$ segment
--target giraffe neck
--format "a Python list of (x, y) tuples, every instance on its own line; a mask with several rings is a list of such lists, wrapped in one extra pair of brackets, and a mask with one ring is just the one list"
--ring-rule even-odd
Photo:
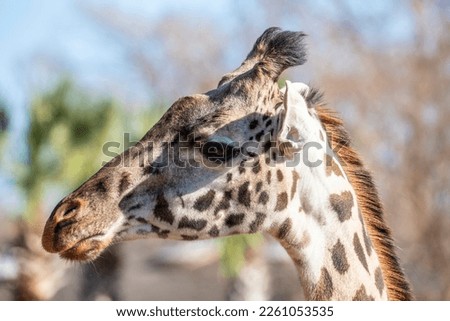
[[(319, 135), (322, 140), (319, 144), (303, 150), (303, 161), (293, 169), (288, 169), (287, 177), (281, 184), (280, 189), (291, 190), (290, 203), (284, 215), (280, 215), (277, 224), (273, 224), (270, 233), (277, 238), (295, 263), (306, 297), (315, 300), (387, 300), (387, 294), (378, 257), (373, 248), (358, 207), (356, 195), (343, 170), (331, 151), (326, 152), (326, 133)], [(308, 166), (304, 165), (309, 160)]]

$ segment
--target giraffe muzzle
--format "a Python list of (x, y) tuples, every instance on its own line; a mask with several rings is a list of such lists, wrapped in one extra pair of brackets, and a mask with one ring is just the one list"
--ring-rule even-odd
[(42, 246), (47, 252), (54, 253), (58, 253), (64, 259), (80, 261), (89, 261), (94, 259), (105, 249), (111, 244), (114, 234), (108, 234), (108, 229), (115, 221), (115, 219), (98, 221), (98, 216), (92, 214), (89, 200), (78, 196), (73, 197), (69, 196), (57, 204), (47, 221), (42, 236)]

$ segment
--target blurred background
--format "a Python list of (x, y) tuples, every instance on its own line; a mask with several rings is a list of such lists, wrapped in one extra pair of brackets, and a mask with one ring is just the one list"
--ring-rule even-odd
[(341, 114), (357, 148), (374, 174), (386, 209), (386, 218), (393, 231), (400, 257), (418, 300), (450, 300), (450, 173), (449, 169), (450, 141), (450, 2), (444, 0), (380, 1), (322, 0), (288, 1), (183, 1), (69, 0), (51, 1), (3, 0), (0, 5), (0, 300), (85, 300), (102, 299), (125, 300), (222, 300), (231, 299), (294, 300), (303, 298), (294, 267), (282, 249), (264, 236), (234, 237), (219, 241), (179, 242), (152, 240), (129, 242), (112, 248), (97, 262), (81, 265), (62, 261), (57, 256), (44, 253), (40, 246), (42, 224), (58, 201), (101, 167), (108, 157), (102, 153), (102, 146), (109, 141), (121, 142), (120, 150), (141, 137), (178, 97), (214, 89), (222, 75), (240, 65), (259, 35), (270, 25), (308, 33), (309, 60), (305, 65), (289, 71), (285, 77), (321, 88), (329, 105)]

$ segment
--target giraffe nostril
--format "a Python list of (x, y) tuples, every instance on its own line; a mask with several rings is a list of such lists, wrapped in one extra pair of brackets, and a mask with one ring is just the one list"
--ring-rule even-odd
[(82, 206), (80, 201), (76, 200), (70, 200), (70, 201), (59, 204), (61, 205), (56, 206), (51, 215), (51, 219), (55, 224), (61, 222), (69, 220), (73, 217), (76, 216)]
[(77, 200), (72, 200), (67, 203), (61, 206), (57, 211), (54, 220), (55, 224), (56, 223), (54, 232), (57, 234), (58, 233), (63, 229), (66, 227), (71, 225), (77, 222), (75, 218), (76, 215), (81, 206), (81, 203)]

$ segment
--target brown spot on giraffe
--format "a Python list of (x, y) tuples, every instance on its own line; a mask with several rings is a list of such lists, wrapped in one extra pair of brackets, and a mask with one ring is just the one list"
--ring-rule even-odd
[(325, 158), (326, 174), (327, 176), (331, 176), (333, 172), (336, 176), (343, 176), (342, 172), (338, 165), (335, 161), (333, 157), (327, 154), (325, 154)]
[(382, 272), (380, 267), (377, 267), (375, 271), (375, 284), (379, 292), (381, 296), (383, 292), (385, 286), (384, 283)]
[(130, 174), (125, 172), (126, 173), (122, 173), (121, 178), (118, 189), (120, 195), (122, 195), (128, 188), (131, 184), (130, 178)]
[(232, 191), (230, 190), (226, 190), (224, 193), (223, 197), (217, 206), (214, 211), (214, 215), (216, 215), (222, 210), (227, 210), (230, 206), (230, 201), (232, 198)]
[(187, 218), (189, 217), (183, 216), (178, 225), (179, 230), (180, 229), (185, 228), (192, 229), (197, 231), (201, 231), (202, 230), (206, 227), (207, 223), (207, 221), (203, 219), (197, 219), (199, 220), (191, 219)]
[(255, 135), (255, 138), (258, 142), (261, 141), (262, 138), (264, 134), (264, 130), (261, 130), (260, 132)]
[(284, 220), (284, 221), (281, 225), (278, 232), (278, 238), (281, 239), (285, 239), (286, 237), (290, 232), (292, 227), (292, 219), (290, 218), (288, 218)]
[[(266, 153), (273, 147), (276, 145), (270, 140), (268, 140), (264, 143), (263, 148), (263, 152)], [(268, 159), (270, 163), (270, 158), (266, 158), (266, 162), (267, 164), (267, 159)]]
[(199, 238), (197, 235), (181, 235), (182, 239), (187, 241), (191, 241), (196, 240)]
[(171, 211), (170, 211), (168, 202), (167, 202), (162, 193), (159, 193), (156, 199), (156, 203), (153, 212), (154, 212), (154, 216), (160, 220), (161, 221), (171, 224), (173, 224), (174, 220), (174, 216)]
[(208, 234), (212, 237), (218, 237), (220, 232), (217, 226), (215, 225), (209, 230)]
[(272, 172), (269, 170), (266, 175), (266, 180), (268, 185), (272, 184), (271, 183)]
[(152, 224), (150, 224), (151, 227), (154, 232), (157, 233), (158, 237), (161, 238), (167, 238), (169, 233), (171, 232), (167, 230), (160, 231), (162, 230), (158, 227)]
[(266, 191), (262, 191), (258, 199), (258, 203), (264, 205), (266, 205), (269, 200), (269, 196), (267, 192)]
[(255, 192), (258, 193), (261, 191), (263, 184), (260, 180), (256, 185), (256, 187)]
[(263, 213), (258, 212), (257, 211), (255, 220), (251, 223), (249, 227), (250, 229), (249, 233), (253, 233), (257, 232), (264, 222), (267, 216), (267, 215)]
[(252, 130), (256, 128), (259, 124), (259, 121), (256, 119), (255, 119), (251, 121), (249, 125), (249, 129)]
[(244, 206), (249, 207), (250, 205), (251, 199), (251, 195), (249, 189), (248, 190), (250, 182), (247, 181), (240, 186), (238, 190), (238, 199), (239, 203), (243, 204)]
[(292, 173), (292, 178), (291, 195), (291, 200), (292, 200), (296, 193), (297, 189), (298, 179), (299, 181), (300, 177), (296, 170), (293, 170)]
[(99, 193), (101, 194), (105, 194), (108, 190), (107, 184), (107, 180), (105, 179), (99, 179), (96, 183), (94, 187), (94, 190)]
[(335, 268), (340, 274), (344, 274), (349, 269), (349, 265), (348, 263), (346, 254), (345, 249), (343, 245), (339, 239), (338, 240), (331, 250), (333, 264)]
[(371, 296), (367, 295), (365, 286), (363, 285), (361, 285), (361, 286), (356, 292), (352, 300), (355, 301), (372, 301), (374, 300), (373, 296)]
[(230, 228), (235, 226), (240, 225), (243, 223), (245, 216), (245, 214), (244, 213), (240, 213), (238, 214), (232, 214), (227, 217), (225, 221), (226, 226), (227, 226)]
[(216, 194), (214, 190), (209, 190), (207, 193), (197, 199), (193, 207), (197, 210), (201, 212), (202, 212), (208, 209), (211, 205), (214, 199), (215, 195)]
[(281, 170), (279, 168), (277, 171), (277, 178), (279, 182), (283, 181), (284, 176)]
[(345, 191), (340, 194), (331, 194), (329, 200), (330, 200), (330, 204), (332, 208), (337, 214), (340, 222), (344, 222), (346, 220), (350, 219), (350, 218), (352, 214), (352, 208), (354, 204), (354, 200), (351, 192), (349, 191)]
[(322, 267), (321, 271), (321, 275), (318, 282), (317, 283), (314, 288), (314, 290), (312, 294), (312, 300), (321, 301), (329, 300), (332, 298), (333, 292), (334, 291), (332, 279), (328, 271), (325, 267)]
[(288, 204), (288, 197), (287, 192), (283, 192), (278, 194), (277, 199), (276, 205), (274, 211), (280, 211), (285, 210)]
[(354, 249), (357, 256), (359, 260), (366, 270), (368, 273), (369, 271), (368, 266), (365, 254), (359, 238), (357, 233), (354, 233), (353, 242)]
[(252, 172), (255, 174), (258, 174), (261, 170), (261, 165), (259, 160), (255, 163), (257, 164), (254, 164), (252, 168)]
[(158, 228), (157, 234), (159, 238), (163, 239), (167, 239), (169, 237), (170, 231), (168, 230), (161, 230), (160, 232)]

